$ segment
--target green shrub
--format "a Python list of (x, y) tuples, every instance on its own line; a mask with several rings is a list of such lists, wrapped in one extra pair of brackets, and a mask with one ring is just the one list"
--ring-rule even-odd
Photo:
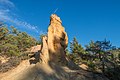
[(15, 56), (13, 57), (12, 57), (5, 63), (0, 64), (0, 72), (5, 72), (15, 67), (20, 64), (21, 59)]
[(107, 68), (106, 72), (105, 73), (106, 76), (111, 80), (120, 80), (120, 66), (113, 68)]
[(15, 50), (9, 50), (8, 54), (11, 56), (19, 56), (19, 52), (18, 54)]
[(96, 64), (91, 61), (88, 61), (87, 63), (89, 67), (89, 70), (95, 70), (96, 65), (94, 65)]
[(6, 54), (8, 56), (19, 56), (20, 54), (19, 55), (20, 52), (17, 46), (7, 43), (8, 44), (5, 44), (1, 46), (0, 47), (0, 52), (4, 52), (4, 54)]
[(22, 53), (21, 53), (19, 57), (22, 59), (20, 60), (25, 60), (31, 58), (27, 55), (31, 53), (27, 52), (24, 52)]

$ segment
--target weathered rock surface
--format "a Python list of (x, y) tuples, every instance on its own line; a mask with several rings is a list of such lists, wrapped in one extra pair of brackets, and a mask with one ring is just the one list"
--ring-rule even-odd
[[(46, 62), (47, 60), (58, 63), (60, 60), (64, 62), (66, 60), (65, 57), (65, 50), (67, 46), (68, 42), (68, 38), (63, 26), (62, 27), (62, 22), (58, 16), (54, 14), (52, 14), (50, 18), (50, 24), (48, 28), (48, 34), (45, 41), (43, 38), (43, 44), (42, 46), (40, 58), (42, 58), (42, 61), (46, 63), (48, 62)], [(49, 54), (49, 58), (48, 56)], [(47, 59), (48, 58), (50, 59)]]
[(62, 58), (63, 61), (65, 58), (65, 49), (67, 46), (68, 42), (68, 38), (63, 26), (62, 27), (62, 22), (58, 16), (54, 14), (52, 14), (50, 18), (50, 24), (48, 28), (48, 45), (50, 56), (50, 60), (55, 61), (60, 61), (57, 59)]
[(0, 56), (0, 64), (6, 63), (10, 58), (8, 56), (8, 58), (5, 56)]
[(34, 53), (38, 52), (41, 48), (41, 45), (39, 45), (35, 46), (31, 47), (31, 48), (29, 52)]
[(42, 46), (40, 55), (41, 63), (48, 63), (49, 59), (49, 54), (47, 41), (47, 37), (45, 35), (42, 39)]
[(5, 73), (0, 74), (0, 80), (109, 80), (106, 77), (100, 74), (97, 74), (90, 72), (85, 71), (81, 69), (82, 70), (71, 70), (67, 67), (65, 67), (59, 66), (54, 63), (48, 64), (42, 64), (38, 63), (36, 64), (32, 64), (30, 65), (28, 60), (24, 60), (26, 61), (21, 62), (21, 64), (17, 67), (16, 68)]

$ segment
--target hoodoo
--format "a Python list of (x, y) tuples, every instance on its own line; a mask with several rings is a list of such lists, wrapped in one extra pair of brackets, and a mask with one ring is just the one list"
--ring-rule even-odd
[[(44, 46), (45, 42), (44, 44), (45, 41), (43, 41), (43, 46), (41, 50), (41, 54), (40, 54), (42, 59), (41, 60), (43, 60), (43, 58), (47, 58), (45, 57), (47, 56), (50, 56), (48, 57), (50, 58), (45, 60), (49, 60), (53, 62), (59, 62), (61, 59), (62, 61), (61, 62), (64, 62), (65, 60), (65, 50), (67, 46), (68, 42), (67, 32), (66, 34), (64, 27), (62, 26), (62, 22), (59, 17), (55, 14), (52, 14), (50, 18), (50, 24), (48, 28), (48, 33), (46, 37), (47, 37), (46, 41), (47, 45), (45, 46), (48, 46), (46, 50), (47, 52), (48, 50), (49, 55), (47, 55), (47, 53), (43, 52)], [(44, 54), (46, 56), (44, 57), (43, 57)]]

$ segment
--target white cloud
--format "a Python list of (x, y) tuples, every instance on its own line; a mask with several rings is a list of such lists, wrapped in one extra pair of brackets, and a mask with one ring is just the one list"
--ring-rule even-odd
[(4, 6), (13, 7), (15, 6), (14, 3), (9, 0), (0, 0), (0, 4)]
[[(38, 31), (38, 27), (34, 25), (31, 25), (31, 24), (25, 21), (22, 21), (15, 16), (12, 15), (16, 13), (12, 12), (12, 10), (10, 9), (10, 7), (14, 7), (15, 8), (15, 6), (14, 3), (11, 2), (10, 0), (0, 0), (0, 21), (5, 21), (5, 22), (11, 23), (16, 25), (20, 27), (23, 27), (23, 28), (29, 29), (37, 33), (41, 33), (41, 31), (40, 32)], [(13, 9), (13, 8), (12, 9)]]
[(35, 31), (35, 32), (39, 33), (38, 28), (37, 30), (37, 26), (32, 25), (24, 21), (20, 21), (16, 19), (10, 21), (14, 22), (13, 23), (19, 26), (22, 26), (30, 29)]
[(10, 18), (8, 12), (10, 11), (8, 9), (4, 10), (0, 9), (0, 20), (2, 21), (6, 21), (4, 20), (9, 21), (10, 21)]

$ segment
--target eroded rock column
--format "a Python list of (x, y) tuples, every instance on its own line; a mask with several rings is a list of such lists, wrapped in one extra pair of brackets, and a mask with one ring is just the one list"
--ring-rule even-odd
[(42, 39), (42, 46), (40, 56), (41, 63), (48, 63), (49, 59), (49, 53), (48, 48), (47, 37), (45, 35)]
[(68, 42), (68, 38), (63, 26), (62, 27), (62, 22), (58, 16), (54, 14), (52, 14), (50, 18), (50, 24), (48, 28), (48, 47), (50, 56), (50, 60), (58, 62), (61, 58), (62, 59), (64, 60), (65, 56), (65, 49), (67, 46)]
[(42, 63), (46, 63), (50, 61), (58, 63), (59, 62), (63, 62), (67, 59), (64, 58), (66, 57), (65, 54), (65, 50), (67, 46), (68, 42), (68, 38), (63, 26), (62, 27), (62, 22), (58, 16), (54, 14), (52, 14), (50, 18), (50, 24), (48, 28), (48, 32), (47, 36), (43, 37), (42, 46), (40, 56), (40, 60), (41, 58)]

